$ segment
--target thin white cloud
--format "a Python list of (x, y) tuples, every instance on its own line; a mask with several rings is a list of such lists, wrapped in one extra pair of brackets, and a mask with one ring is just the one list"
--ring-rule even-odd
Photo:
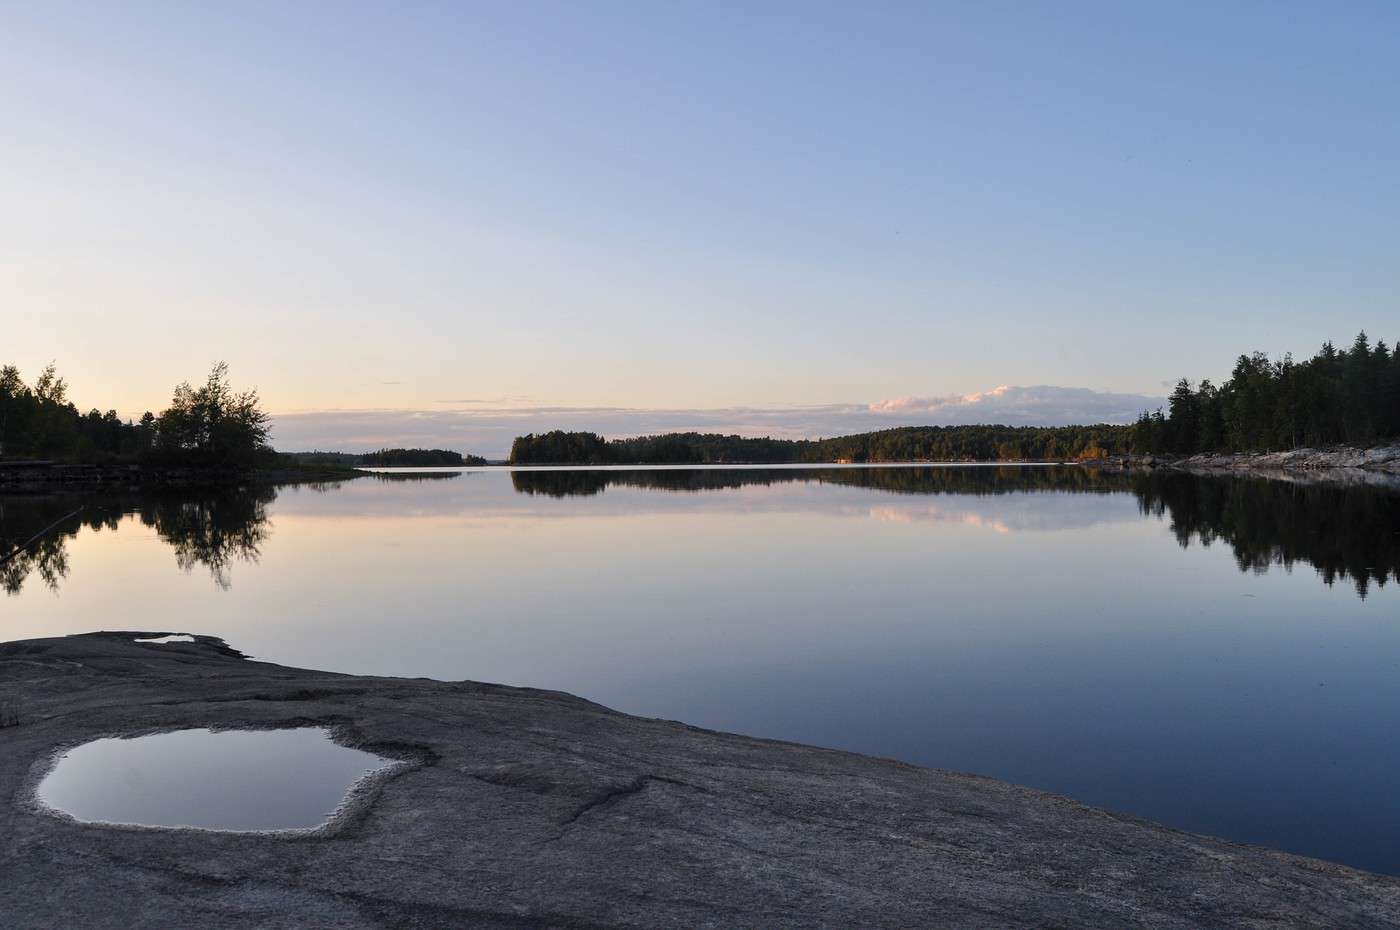
[(1125, 423), (1164, 402), (1160, 397), (1099, 392), (1083, 388), (1002, 386), (978, 393), (940, 397), (904, 397), (866, 404), (838, 404), (802, 407), (739, 407), (708, 409), (650, 409), (613, 407), (509, 406), (438, 410), (334, 410), (298, 412), (274, 416), (274, 445), (283, 450), (363, 451), (384, 446), (449, 448), (497, 458), (505, 457), (514, 436), (557, 429), (594, 431), (610, 438), (656, 433), (690, 431), (786, 438), (820, 438), (899, 426), (992, 423), (1045, 426), (1079, 423)]
[(911, 416), (922, 415), (934, 417), (945, 423), (1005, 423), (1013, 425), (1062, 425), (1068, 423), (1121, 423), (1130, 421), (1145, 409), (1152, 409), (1162, 403), (1162, 397), (1094, 391), (1086, 388), (1050, 386), (1021, 386), (1001, 385), (984, 392), (936, 397), (901, 397), (870, 404), (871, 413)]
[(868, 406), (872, 412), (887, 413), (934, 412), (951, 408), (979, 404), (985, 400), (999, 398), (1014, 389), (1007, 385), (1002, 385), (985, 392), (962, 395), (950, 395), (939, 397), (918, 397), (906, 396), (877, 402)]

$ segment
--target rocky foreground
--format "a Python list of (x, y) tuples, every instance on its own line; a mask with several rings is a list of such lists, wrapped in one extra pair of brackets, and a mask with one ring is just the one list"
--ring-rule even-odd
[[(357, 677), (251, 662), (210, 636), (193, 643), (136, 644), (132, 632), (0, 644), (0, 928), (391, 928), (1232, 927), (1400, 928), (1400, 880), (1169, 829), (1002, 782), (839, 752), (706, 731), (671, 722), (630, 717), (565, 694), (475, 683)], [(56, 750), (99, 737), (192, 727), (278, 727), (314, 725), (335, 727), (343, 743), (408, 761), (400, 773), (368, 790), (329, 828), (311, 835), (242, 834), (88, 826), (37, 808), (32, 792)]]

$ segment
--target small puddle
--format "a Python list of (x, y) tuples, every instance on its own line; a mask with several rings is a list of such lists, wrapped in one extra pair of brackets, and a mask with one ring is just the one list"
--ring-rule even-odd
[(66, 752), (37, 788), (41, 803), (86, 822), (166, 827), (192, 827), (225, 831), (259, 831), (315, 828), (325, 823), (346, 799), (349, 790), (359, 778), (397, 763), (393, 760), (334, 744), (325, 728), (300, 728), (256, 731), (192, 729), (125, 739), (109, 737), (84, 744)]
[(145, 638), (136, 638), (135, 642), (142, 643), (165, 644), (176, 642), (181, 642), (194, 643), (195, 639), (192, 635), (186, 634), (175, 634), (161, 637)]

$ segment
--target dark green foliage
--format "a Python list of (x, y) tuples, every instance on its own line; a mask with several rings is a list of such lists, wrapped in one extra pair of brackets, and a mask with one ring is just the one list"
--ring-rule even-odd
[(84, 416), (68, 398), (66, 383), (50, 364), (40, 375), (33, 387), (27, 386), (14, 366), (0, 367), (0, 459), (53, 459), (67, 461), (104, 462), (137, 459), (150, 449), (154, 431), (149, 413), (139, 424), (121, 422), (114, 410), (102, 413), (95, 408)]
[(668, 434), (606, 441), (597, 434), (556, 431), (517, 438), (512, 447), (510, 464), (755, 464), (924, 461), (1052, 461), (1090, 459), (1131, 450), (1131, 427), (1109, 425), (1054, 427), (977, 426), (907, 427), (821, 440), (788, 440), (699, 433)]
[(610, 445), (598, 434), (555, 430), (540, 435), (530, 434), (514, 439), (510, 457), (511, 464), (539, 464), (562, 463), (585, 464), (606, 464), (614, 460), (610, 455)]
[(348, 468), (353, 468), (363, 463), (364, 455), (357, 453), (349, 453), (317, 450), (308, 452), (282, 452), (278, 454), (279, 461), (290, 465), (311, 466), (324, 466)]
[(227, 365), (221, 361), (213, 368), (204, 385), (196, 389), (186, 382), (177, 386), (170, 406), (155, 421), (154, 455), (160, 461), (196, 465), (250, 465), (271, 453), (267, 444), (269, 416), (261, 409), (257, 391), (234, 392), (229, 382)]
[(350, 467), (364, 466), (377, 467), (429, 467), (478, 466), (488, 464), (485, 458), (479, 456), (438, 449), (407, 449), (397, 448), (365, 453), (324, 452), (323, 451), (279, 453), (280, 458), (288, 462), (303, 465)]
[(1217, 388), (1205, 380), (1194, 390), (1186, 379), (1179, 382), (1169, 400), (1169, 414), (1144, 412), (1132, 429), (1132, 447), (1135, 452), (1169, 453), (1273, 451), (1298, 447), (1340, 444), (1364, 445), (1400, 436), (1400, 363), (1395, 352), (1382, 341), (1372, 347), (1364, 331), (1357, 336), (1349, 350), (1339, 351), (1328, 341), (1313, 358), (1297, 364), (1290, 355), (1272, 363), (1263, 352), (1239, 357), (1229, 381)]
[(363, 455), (361, 464), (369, 466), (388, 467), (417, 467), (482, 465), (486, 463), (484, 458), (441, 449), (383, 449)]
[(263, 461), (271, 454), (267, 446), (268, 420), (255, 391), (234, 392), (229, 383), (227, 365), (218, 362), (203, 385), (196, 389), (187, 383), (177, 386), (170, 407), (158, 416), (147, 411), (137, 422), (122, 421), (112, 409), (104, 413), (94, 408), (85, 415), (67, 398), (67, 385), (50, 364), (30, 388), (12, 365), (0, 369), (0, 459), (45, 459), (82, 463), (153, 462), (170, 465), (244, 467)]

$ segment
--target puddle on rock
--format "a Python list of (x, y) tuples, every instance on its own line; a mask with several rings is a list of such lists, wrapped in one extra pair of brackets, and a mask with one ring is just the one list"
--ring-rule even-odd
[(161, 637), (145, 638), (136, 637), (135, 642), (141, 643), (164, 644), (175, 642), (195, 643), (195, 639), (192, 635), (186, 634), (174, 634)]
[(227, 831), (260, 831), (316, 828), (326, 822), (344, 801), (351, 786), (365, 774), (396, 764), (393, 760), (335, 744), (323, 728), (303, 728), (274, 730), (224, 730), (193, 729), (129, 738), (105, 738), (84, 744), (66, 752), (38, 786), (38, 800), (81, 821), (165, 827), (191, 827)]

